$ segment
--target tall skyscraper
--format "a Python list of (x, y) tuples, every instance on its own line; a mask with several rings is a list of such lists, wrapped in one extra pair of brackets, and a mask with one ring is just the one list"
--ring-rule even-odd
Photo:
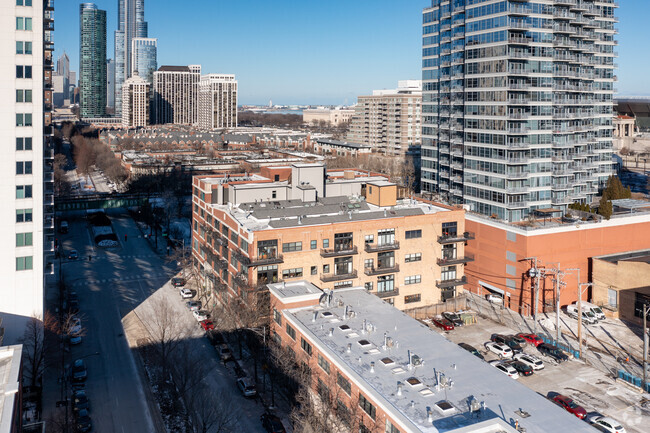
[(187, 66), (161, 66), (153, 75), (153, 106), (154, 124), (166, 124), (170, 123), (177, 124), (194, 125), (198, 123), (198, 106), (199, 84), (201, 77), (201, 65), (191, 65)]
[(0, 51), (5, 59), (0, 65), (0, 99), (5, 102), (0, 113), (0, 141), (5, 144), (0, 163), (0, 194), (4, 205), (0, 211), (0, 243), (4, 260), (0, 261), (0, 272), (3, 276), (3, 283), (0, 287), (0, 316), (4, 330), (4, 344), (13, 344), (23, 336), (25, 325), (31, 316), (43, 318), (44, 288), (48, 274), (51, 279), (54, 248), (53, 143), (51, 120), (52, 101), (53, 43), (53, 2), (46, 0), (33, 0), (29, 2), (17, 1), (5, 1), (0, 3)]
[(100, 10), (92, 3), (81, 3), (80, 8), (80, 83), (80, 111), (81, 117), (101, 117), (106, 115), (106, 11)]
[(487, 4), (481, 1), (459, 0), (450, 1), (432, 0), (432, 7), (423, 10), (423, 85), (422, 190), (439, 194), (451, 203), (465, 203), (475, 212), (509, 221), (520, 221), (535, 209), (553, 208), (563, 212), (572, 201), (590, 202), (612, 172), (612, 136), (615, 30), (615, 0), (505, 1)]
[(210, 74), (200, 77), (199, 90), (198, 126), (203, 129), (211, 130), (212, 129), (237, 127), (237, 96), (238, 84), (234, 75), (214, 74)]
[(56, 74), (59, 78), (62, 96), (62, 99), (69, 99), (69, 87), (70, 83), (69, 81), (70, 75), (69, 56), (64, 52), (57, 61)]
[(122, 121), (122, 126), (126, 128), (143, 127), (149, 125), (150, 95), (150, 85), (147, 81), (140, 77), (136, 71), (132, 77), (126, 80), (123, 86), (123, 98)]
[(131, 62), (132, 68), (131, 76), (137, 74), (151, 85), (153, 82), (153, 74), (157, 67), (157, 38), (139, 38), (139, 37), (132, 40)]
[(115, 61), (112, 59), (107, 59), (106, 63), (107, 73), (107, 107), (114, 111), (115, 103)]
[(131, 59), (132, 43), (133, 38), (148, 38), (148, 28), (147, 24), (144, 20), (144, 0), (118, 0), (118, 28), (115, 32), (115, 109), (116, 115), (121, 115), (121, 109), (122, 85), (126, 79), (132, 75)]

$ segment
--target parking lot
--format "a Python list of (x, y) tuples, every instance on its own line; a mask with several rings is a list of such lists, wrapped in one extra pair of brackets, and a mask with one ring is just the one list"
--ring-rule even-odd
[[(524, 347), (524, 352), (533, 354), (543, 360), (545, 368), (527, 377), (520, 376), (519, 381), (533, 390), (546, 397), (550, 394), (557, 393), (569, 396), (586, 409), (589, 417), (604, 414), (621, 422), (628, 432), (647, 432), (650, 421), (650, 404), (642, 395), (615, 381), (612, 376), (581, 361), (573, 359), (559, 364), (549, 357), (541, 354), (535, 347), (529, 344)], [(455, 343), (466, 343), (478, 349), (487, 362), (500, 359), (497, 355), (486, 350), (484, 344), (489, 341), (492, 334), (502, 334), (511, 335), (520, 332), (531, 332), (530, 330), (520, 329), (514, 326), (508, 327), (490, 319), (479, 317), (477, 323), (458, 327), (450, 331), (444, 331), (438, 327), (433, 328)], [(565, 316), (564, 321), (573, 320)]]

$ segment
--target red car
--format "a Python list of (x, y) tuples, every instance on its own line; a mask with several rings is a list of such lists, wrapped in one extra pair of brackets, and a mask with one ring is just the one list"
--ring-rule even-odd
[(214, 330), (214, 325), (212, 321), (208, 320), (205, 320), (200, 322), (201, 327), (206, 331), (213, 330)]
[(437, 316), (432, 319), (433, 324), (438, 327), (446, 331), (454, 330), (454, 326), (452, 322), (445, 318), (441, 316)]
[(573, 414), (577, 417), (581, 419), (585, 419), (587, 415), (587, 411), (582, 407), (575, 403), (571, 398), (558, 394), (553, 397), (552, 400), (567, 411)]
[(516, 335), (525, 340), (530, 344), (535, 346), (536, 347), (540, 344), (544, 343), (544, 342), (541, 337), (535, 334), (530, 334), (520, 333)]

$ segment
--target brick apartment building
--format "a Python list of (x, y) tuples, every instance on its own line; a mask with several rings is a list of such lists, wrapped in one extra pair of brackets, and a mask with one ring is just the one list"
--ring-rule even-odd
[(464, 264), (473, 259), (464, 253), (464, 243), (472, 237), (464, 228), (464, 210), (397, 197), (398, 187), (383, 175), (357, 170), (327, 170), (322, 163), (264, 167), (259, 174), (196, 176), (193, 180), (193, 256), (204, 277), (204, 285), (213, 292), (235, 296), (242, 296), (270, 283), (304, 279), (324, 289), (361, 286), (399, 308), (404, 309), (434, 304), (455, 296), (465, 283)]
[[(331, 431), (406, 433), (432, 432), (476, 433), (525, 431), (529, 433), (564, 432), (581, 433), (594, 431), (591, 426), (457, 345), (359, 287), (325, 292), (303, 280), (268, 285), (272, 310), (271, 334), (274, 341), (310, 373), (308, 377), (314, 396), (319, 396), (321, 410), (330, 410), (337, 416), (331, 418)], [(515, 429), (515, 419), (521, 429)]]

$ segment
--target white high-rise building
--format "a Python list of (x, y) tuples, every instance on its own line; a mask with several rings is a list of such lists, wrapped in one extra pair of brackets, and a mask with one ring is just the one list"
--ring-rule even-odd
[(133, 76), (125, 81), (122, 88), (122, 99), (123, 103), (122, 112), (122, 126), (126, 128), (143, 127), (149, 125), (150, 85), (144, 78), (139, 76), (136, 72)]
[(218, 74), (208, 74), (201, 77), (199, 85), (199, 114), (198, 123), (200, 128), (205, 129), (231, 128), (237, 126), (237, 90), (238, 84), (234, 75)]
[(0, 195), (3, 205), (0, 211), (0, 241), (1, 249), (0, 274), (4, 277), (0, 288), (0, 316), (4, 330), (4, 344), (13, 344), (23, 336), (25, 325), (32, 316), (42, 318), (44, 309), (44, 290), (46, 275), (52, 273), (51, 265), (54, 248), (54, 199), (52, 170), (53, 156), (52, 128), (51, 124), (53, 64), (52, 60), (53, 2), (49, 0), (15, 1), (0, 1), (0, 52), (4, 58), (0, 65), (0, 99), (4, 102), (0, 110), (0, 142), (4, 143), (0, 165)]
[(199, 84), (201, 77), (201, 65), (191, 65), (187, 66), (161, 66), (153, 75), (153, 113), (154, 124), (166, 124), (171, 123), (176, 124), (195, 125), (198, 121), (198, 106)]

